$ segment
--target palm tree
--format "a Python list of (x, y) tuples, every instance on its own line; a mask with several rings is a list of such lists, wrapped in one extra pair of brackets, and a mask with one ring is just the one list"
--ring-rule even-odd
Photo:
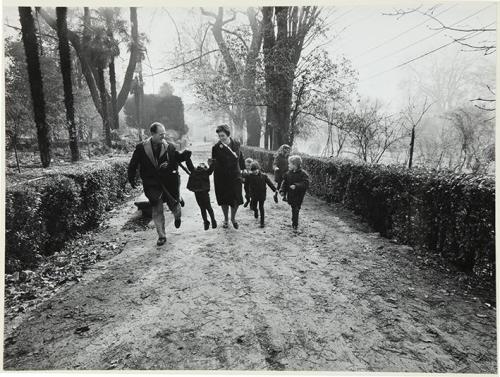
[(74, 118), (74, 103), (71, 76), (71, 57), (67, 33), (67, 23), (66, 21), (67, 7), (56, 7), (57, 27), (57, 31), (59, 43), (60, 67), (63, 79), (64, 95), (64, 100), (66, 111), (66, 117), (69, 134), (69, 139), (71, 154), (71, 158), (74, 163), (80, 159), (77, 130)]
[(37, 137), (39, 148), (42, 166), (47, 167), (50, 165), (51, 155), (49, 133), (49, 126), (46, 121), (45, 105), (42, 76), (39, 57), (39, 48), (37, 40), (34, 19), (32, 13), (31, 7), (19, 7), (18, 9), (20, 18), (22, 37), (26, 57), (28, 74), (29, 81), (34, 113), (34, 118), (37, 130)]

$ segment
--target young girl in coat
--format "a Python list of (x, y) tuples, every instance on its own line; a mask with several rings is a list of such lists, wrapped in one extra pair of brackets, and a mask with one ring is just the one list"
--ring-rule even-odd
[(284, 144), (279, 147), (274, 156), (273, 164), (274, 174), (275, 181), (277, 185), (277, 189), (280, 190), (284, 175), (288, 170), (288, 159), (290, 152), (290, 145)]
[(307, 173), (301, 168), (302, 162), (301, 157), (295, 155), (288, 158), (289, 171), (284, 176), (280, 191), (281, 194), (291, 207), (292, 211), (292, 226), (295, 231), (297, 229), (298, 225), (299, 212), (306, 192), (309, 186), (309, 178)]
[(250, 194), (251, 202), (251, 207), (254, 211), (255, 218), (259, 218), (259, 211), (260, 213), (260, 228), (264, 227), (264, 203), (266, 199), (266, 194), (267, 184), (275, 193), (274, 199), (277, 203), (277, 189), (271, 181), (266, 174), (261, 173), (259, 163), (255, 160), (251, 165), (251, 172), (246, 178), (248, 182)]
[[(199, 206), (203, 220), (204, 229), (208, 230), (211, 224), (213, 229), (217, 227), (217, 223), (215, 219), (214, 212), (211, 206), (209, 193), (210, 189), (210, 182), (209, 177), (214, 170), (214, 165), (212, 159), (208, 158), (208, 166), (204, 163), (200, 163), (195, 169), (190, 159), (186, 160), (186, 164), (190, 173), (187, 185), (188, 190), (193, 191), (197, 202)], [(210, 217), (211, 223), (207, 218), (207, 211)]]
[(245, 159), (245, 169), (242, 173), (243, 182), (244, 184), (245, 200), (244, 207), (246, 208), (250, 202), (250, 195), (248, 183), (248, 180), (246, 179), (250, 173), (251, 165), (254, 160), (252, 158), (249, 158)]

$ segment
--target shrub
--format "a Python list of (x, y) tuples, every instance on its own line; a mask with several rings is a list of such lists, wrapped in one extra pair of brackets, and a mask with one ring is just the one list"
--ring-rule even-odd
[[(483, 176), (416, 169), (410, 170), (400, 166), (386, 166), (359, 163), (344, 159), (320, 158), (302, 155), (304, 168), (310, 175), (310, 193), (329, 202), (342, 203), (364, 218), (373, 228), (384, 236), (396, 239), (401, 242), (442, 255), (466, 272), (475, 272), (481, 276), (494, 279), (495, 275), (495, 183), (493, 179)], [(252, 147), (241, 147), (244, 155), (258, 160), (265, 171), (271, 171), (274, 152)]]
[(110, 210), (113, 204), (122, 200), (127, 189), (127, 170), (128, 158), (116, 158), (89, 166), (81, 165), (74, 165), (70, 167), (73, 171), (50, 175), (40, 180), (31, 181), (6, 188), (6, 271), (11, 272), (16, 269), (35, 266), (41, 254), (51, 254), (61, 249), (67, 241), (76, 235), (94, 228), (101, 222), (106, 210)]
[(72, 238), (74, 234), (83, 229), (84, 218), (81, 208), (82, 201), (81, 194), (81, 189), (74, 180), (63, 176), (55, 176), (50, 179), (50, 183), (43, 188), (39, 210), (45, 224), (45, 229), (48, 235), (46, 242), (44, 243), (41, 251), (45, 254), (50, 254), (61, 249), (66, 241)]
[(40, 215), (39, 209), (41, 202), (41, 195), (33, 185), (25, 184), (27, 185), (18, 185), (6, 191), (6, 205), (5, 209), (6, 213), (5, 223), (6, 227), (6, 268), (8, 272), (23, 266), (30, 267), (35, 265), (40, 252), (48, 237), (45, 227), (45, 223)]

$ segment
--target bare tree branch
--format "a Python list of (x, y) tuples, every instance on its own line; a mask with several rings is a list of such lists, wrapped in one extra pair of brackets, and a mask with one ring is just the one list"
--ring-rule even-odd
[(228, 34), (230, 34), (236, 36), (242, 43), (247, 51), (248, 51), (248, 46), (245, 40), (244, 40), (242, 36), (235, 32), (224, 28), (221, 28), (222, 31)]
[(219, 49), (215, 49), (210, 51), (209, 51), (202, 54), (190, 60), (172, 67), (166, 68), (162, 68), (160, 71), (150, 75), (144, 75), (147, 77), (155, 76), (162, 73), (176, 69), (189, 64), (203, 57), (212, 53), (220, 51)]

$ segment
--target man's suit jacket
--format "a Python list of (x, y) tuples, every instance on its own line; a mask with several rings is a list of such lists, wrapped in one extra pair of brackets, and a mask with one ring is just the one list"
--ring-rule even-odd
[(183, 161), (183, 155), (178, 152), (174, 145), (164, 140), (162, 141), (161, 150), (157, 161), (154, 155), (151, 141), (151, 137), (137, 145), (129, 164), (128, 171), (128, 175), (129, 181), (134, 180), (138, 166), (145, 194), (153, 205), (161, 197), (163, 197), (163, 201), (167, 201), (163, 193), (162, 184), (166, 189), (177, 201), (179, 198), (179, 190), (180, 178), (178, 172), (179, 162)]

